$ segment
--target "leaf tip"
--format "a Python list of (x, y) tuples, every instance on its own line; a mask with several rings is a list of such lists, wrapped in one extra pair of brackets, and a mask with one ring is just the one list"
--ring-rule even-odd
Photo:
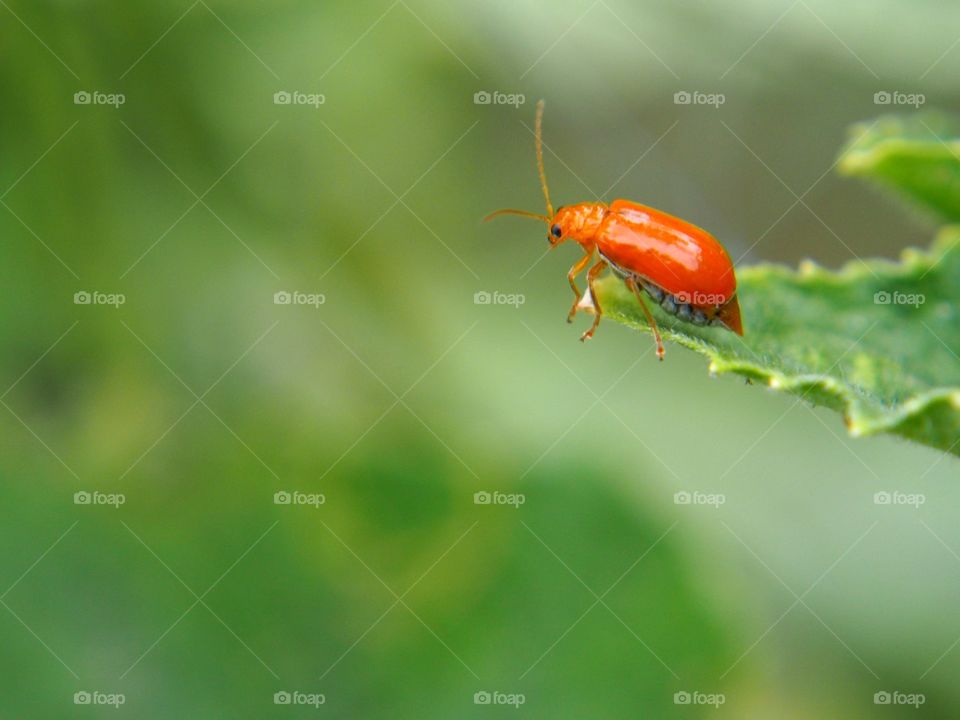
[(860, 425), (852, 422), (845, 418), (845, 423), (849, 436), (856, 438), (864, 436), (863, 427)]
[(906, 247), (901, 253), (901, 257), (904, 263), (912, 265), (915, 265), (926, 260), (926, 254), (920, 252), (916, 247)]
[(809, 259), (804, 259), (799, 264), (798, 271), (801, 276), (808, 277), (815, 275), (818, 269), (817, 263)]

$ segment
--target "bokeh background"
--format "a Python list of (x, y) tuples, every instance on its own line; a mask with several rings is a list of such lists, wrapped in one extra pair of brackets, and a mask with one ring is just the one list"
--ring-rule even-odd
[[(0, 716), (14, 718), (107, 717), (495, 717), (953, 718), (960, 715), (960, 532), (956, 459), (888, 438), (849, 440), (837, 415), (731, 378), (709, 378), (704, 359), (674, 345), (656, 363), (649, 338), (608, 321), (587, 346), (563, 320), (571, 297), (564, 274), (579, 254), (566, 245), (545, 256), (544, 228), (519, 218), (481, 225), (485, 213), (504, 205), (542, 211), (531, 137), (535, 99), (546, 98), (547, 168), (555, 204), (626, 196), (683, 216), (716, 233), (740, 264), (813, 258), (828, 266), (928, 243), (933, 223), (883, 194), (830, 171), (850, 124), (892, 109), (874, 104), (876, 92), (922, 93), (927, 107), (956, 108), (960, 9), (940, 2), (818, 0), (450, 2), (436, 0), (89, 2), (3, 0), (0, 4), (0, 228), (2, 234), (0, 536)], [(877, 506), (874, 492), (922, 493), (921, 506)], [(321, 707), (274, 704), (275, 692), (323, 693)], [(123, 707), (74, 704), (77, 692), (123, 694)], [(123, 506), (74, 504), (76, 492), (123, 494)], [(76, 92), (123, 93), (123, 105), (74, 104)], [(924, 694), (922, 707), (874, 704), (877, 693)], [(324, 295), (320, 306), (274, 304), (278, 291)], [(282, 491), (324, 495), (320, 507), (275, 504)], [(675, 104), (682, 91), (724, 94), (721, 106)], [(122, 306), (75, 304), (77, 292), (123, 294)], [(322, 105), (274, 104), (276, 92), (323, 94)], [(482, 91), (524, 95), (522, 105), (474, 104)], [(477, 505), (478, 491), (522, 496), (523, 505)], [(481, 292), (521, 294), (522, 305), (475, 304)], [(474, 704), (483, 692), (523, 697), (523, 706)], [(676, 504), (677, 492), (722, 495), (722, 504)]]

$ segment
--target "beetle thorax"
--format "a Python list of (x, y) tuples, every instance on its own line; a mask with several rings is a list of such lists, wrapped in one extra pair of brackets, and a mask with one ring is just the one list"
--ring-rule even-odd
[(582, 203), (576, 205), (561, 207), (556, 213), (554, 222), (560, 225), (564, 238), (572, 239), (584, 245), (593, 245), (593, 239), (599, 230), (604, 218), (608, 212), (607, 206), (602, 203)]

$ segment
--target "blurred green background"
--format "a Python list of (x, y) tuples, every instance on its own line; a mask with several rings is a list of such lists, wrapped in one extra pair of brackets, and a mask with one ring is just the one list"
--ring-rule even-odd
[[(481, 225), (483, 215), (502, 206), (542, 211), (531, 134), (535, 99), (546, 98), (547, 171), (555, 204), (626, 197), (678, 214), (715, 232), (739, 263), (815, 259), (829, 266), (927, 243), (934, 226), (880, 193), (829, 172), (849, 124), (895, 108), (875, 105), (875, 92), (923, 93), (929, 107), (956, 108), (960, 8), (933, 1), (528, 2), (446, 3), (433, 0), (330, 2), (4, 2), (0, 2), (0, 225), (3, 241), (0, 584), (0, 716), (7, 718), (114, 717), (603, 717), (844, 718), (960, 716), (960, 532), (956, 459), (891, 439), (849, 440), (838, 416), (731, 378), (710, 379), (704, 359), (673, 345), (656, 363), (649, 338), (607, 321), (587, 346), (563, 320), (571, 297), (564, 274), (579, 254), (567, 245), (545, 257), (544, 228), (519, 218)], [(921, 507), (875, 505), (879, 490), (923, 494)], [(681, 91), (724, 94), (720, 107), (674, 104)], [(277, 692), (324, 694), (321, 707), (275, 704)], [(76, 492), (123, 494), (123, 506), (74, 504)], [(874, 704), (877, 692), (924, 695), (922, 707)], [(522, 494), (522, 506), (475, 504), (477, 492)], [(482, 91), (525, 95), (521, 106), (474, 103)], [(498, 693), (523, 696), (523, 706), (476, 704), (475, 693)], [(520, 306), (474, 303), (481, 292), (522, 293)], [(324, 495), (322, 506), (274, 503), (283, 491)], [(119, 106), (74, 103), (77, 92), (125, 95)], [(277, 292), (323, 294), (322, 305), (274, 303)], [(277, 92), (323, 94), (323, 104), (275, 104)], [(124, 295), (122, 306), (74, 303), (81, 292)], [(676, 503), (677, 492), (721, 494), (722, 505)], [(100, 703), (119, 692), (120, 710)]]

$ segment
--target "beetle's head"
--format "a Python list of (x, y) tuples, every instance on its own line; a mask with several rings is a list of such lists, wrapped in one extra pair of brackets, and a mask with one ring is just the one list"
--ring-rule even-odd
[(602, 203), (582, 203), (574, 206), (558, 208), (549, 224), (548, 241), (552, 247), (557, 245), (568, 239), (572, 239), (586, 246), (591, 244), (607, 212), (607, 206)]

